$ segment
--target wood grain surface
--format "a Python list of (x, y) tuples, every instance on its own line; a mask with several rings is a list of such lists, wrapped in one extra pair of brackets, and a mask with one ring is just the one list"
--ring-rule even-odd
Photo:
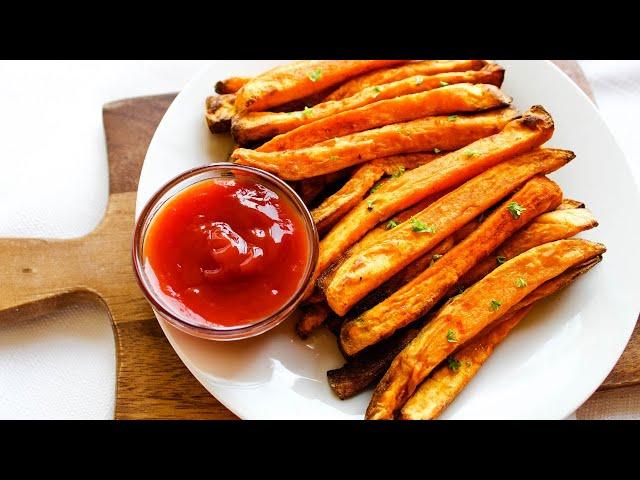
[[(140, 171), (148, 145), (162, 116), (176, 95), (175, 94), (135, 98), (110, 103), (104, 106), (103, 115), (109, 162), (110, 196), (106, 214), (101, 224), (87, 236), (69, 240), (23, 239), (0, 239), (0, 322), (37, 321), (37, 316), (70, 303), (90, 301), (103, 302), (108, 309), (114, 326), (117, 352), (117, 382), (115, 418), (120, 419), (230, 419), (237, 418), (204, 389), (188, 371), (170, 346), (137, 286), (132, 269), (130, 251), (134, 219), (135, 197)], [(619, 362), (600, 388), (612, 388), (640, 383), (640, 332), (637, 324), (634, 334)], [(572, 61), (555, 61), (592, 99), (589, 86), (577, 63)], [(87, 259), (91, 260), (91, 268), (87, 268)]]

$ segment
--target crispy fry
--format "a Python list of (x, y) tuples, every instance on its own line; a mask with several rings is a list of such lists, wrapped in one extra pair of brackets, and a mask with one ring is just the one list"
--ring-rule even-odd
[(235, 108), (234, 103), (235, 99), (235, 95), (215, 95), (207, 97), (206, 102), (206, 106), (205, 117), (208, 127), (212, 133), (222, 133), (230, 131), (231, 120), (235, 112)]
[(527, 315), (532, 307), (528, 307), (508, 314), (495, 325), (490, 327), (466, 344), (454, 357), (457, 366), (454, 370), (447, 365), (440, 365), (430, 377), (426, 379), (401, 410), (400, 419), (407, 420), (420, 420), (435, 419), (453, 400), (472, 379), (497, 346), (519, 322), (523, 318)]
[[(542, 107), (532, 107), (522, 118), (511, 121), (501, 132), (473, 143), (466, 148), (446, 155), (428, 164), (406, 173), (394, 181), (389, 182), (354, 208), (337, 223), (321, 242), (317, 272), (322, 272), (353, 244), (375, 225), (389, 218), (395, 213), (406, 208), (431, 194), (462, 183), (490, 167), (510, 157), (527, 151), (540, 145), (549, 139), (553, 132), (553, 120)], [(376, 206), (372, 211), (368, 209), (368, 200)]]
[(385, 341), (373, 347), (345, 364), (341, 367), (327, 372), (328, 384), (340, 399), (345, 400), (363, 391), (369, 386), (380, 379), (389, 366), (395, 356), (417, 335), (419, 329), (413, 328), (401, 332)]
[(517, 115), (515, 110), (508, 108), (466, 116), (452, 117), (429, 117), (405, 123), (391, 125), (330, 140), (299, 150), (280, 152), (261, 152), (239, 148), (233, 152), (232, 157), (239, 163), (253, 166), (267, 170), (289, 180), (300, 179), (335, 171), (376, 158), (406, 153), (439, 150), (451, 151), (498, 132)]
[[(447, 303), (394, 360), (375, 391), (366, 413), (367, 419), (391, 419), (413, 393), (416, 388), (433, 369), (460, 345), (472, 338), (487, 326), (500, 318), (512, 307), (543, 283), (559, 275), (568, 269), (603, 253), (604, 245), (581, 239), (567, 239), (548, 243), (534, 248), (503, 264), (469, 289)], [(450, 342), (450, 329), (458, 342)]]
[[(510, 198), (494, 211), (477, 229), (429, 268), (423, 271), (409, 282), (386, 299), (366, 312), (344, 323), (341, 330), (340, 339), (341, 345), (346, 354), (351, 355), (391, 335), (397, 330), (416, 320), (427, 312), (441, 299), (460, 277), (513, 233), (538, 215), (556, 207), (561, 202), (562, 192), (555, 183), (544, 177), (534, 177)], [(507, 208), (514, 201), (526, 209), (516, 219)]]
[(414, 62), (395, 68), (383, 69), (357, 77), (347, 82), (326, 97), (326, 100), (340, 100), (353, 95), (367, 87), (386, 84), (417, 75), (423, 75), (428, 76), (446, 72), (457, 72), (473, 70), (479, 70), (488, 65), (488, 62), (480, 60), (427, 60), (419, 62)]
[[(376, 86), (368, 87), (352, 96), (338, 101), (323, 102), (313, 106), (312, 112), (304, 111), (304, 106), (296, 112), (247, 112), (237, 115), (233, 119), (231, 129), (235, 139), (241, 144), (273, 137), (293, 130), (299, 127), (339, 113), (359, 108), (372, 103), (405, 95), (413, 94), (441, 87), (445, 84), (451, 85), (460, 83), (483, 84), (488, 84), (500, 87), (504, 77), (504, 69), (496, 64), (491, 64), (478, 71), (449, 72), (428, 76), (419, 75), (400, 80), (380, 87)], [(285, 149), (286, 138), (282, 138), (280, 142), (272, 141), (261, 146), (257, 151), (273, 151)]]
[(589, 210), (585, 208), (577, 208), (575, 209), (561, 209), (541, 215), (535, 219), (530, 224), (507, 240), (493, 252), (465, 274), (448, 294), (452, 295), (461, 289), (466, 288), (485, 276), (503, 262), (518, 255), (523, 252), (541, 244), (571, 237), (583, 231), (596, 227), (598, 223)]
[(375, 69), (407, 62), (399, 60), (309, 60), (296, 62), (276, 67), (253, 78), (248, 82), (237, 92), (236, 107), (239, 112), (246, 111), (262, 111), (298, 99), (303, 98), (337, 84), (355, 76)]
[(582, 202), (576, 200), (570, 199), (563, 199), (563, 201), (561, 204), (557, 209), (557, 210), (566, 209), (572, 209), (585, 208), (585, 204)]
[[(344, 315), (353, 304), (405, 266), (432, 248), (436, 244), (451, 234), (529, 179), (536, 175), (552, 172), (564, 165), (574, 157), (573, 152), (551, 149), (540, 149), (505, 161), (476, 176), (419, 213), (411, 220), (387, 232), (377, 243), (345, 261), (338, 270), (325, 291), (328, 304), (338, 315)], [(438, 163), (434, 161), (426, 166)]]
[[(512, 103), (510, 98), (493, 85), (461, 83), (417, 93), (382, 100), (316, 120), (277, 136), (257, 149), (260, 152), (270, 152), (301, 149), (330, 139), (380, 127), (387, 125), (400, 123), (426, 117), (459, 113), (468, 113), (504, 107)], [(306, 111), (308, 118), (313, 118), (315, 108)], [(234, 119), (234, 137), (238, 138)]]
[(339, 190), (328, 198), (311, 212), (313, 218), (319, 232), (325, 232), (340, 218), (363, 199), (369, 191), (383, 175), (397, 175), (403, 172), (434, 160), (438, 155), (430, 153), (419, 153), (394, 156), (374, 160), (359, 167), (348, 182)]
[(302, 316), (296, 325), (296, 331), (299, 336), (304, 339), (318, 326), (322, 324), (326, 319), (330, 311), (327, 305), (323, 303), (318, 303), (309, 305), (302, 308)]
[[(511, 308), (507, 315), (488, 327), (476, 337), (469, 341), (454, 356), (460, 369), (455, 372), (446, 365), (441, 365), (430, 377), (426, 379), (402, 408), (400, 419), (436, 419), (476, 374), (495, 348), (531, 309), (534, 303), (555, 293), (569, 285), (579, 276), (587, 272), (601, 261), (602, 256), (596, 256), (588, 261), (567, 270), (558, 276), (544, 283)], [(359, 368), (361, 372), (366, 371), (366, 366), (360, 364)], [(342, 388), (347, 389), (343, 382)]]
[(215, 89), (216, 93), (223, 95), (224, 94), (233, 94), (242, 88), (245, 84), (249, 82), (250, 78), (244, 77), (231, 77), (224, 80), (218, 81), (215, 85)]

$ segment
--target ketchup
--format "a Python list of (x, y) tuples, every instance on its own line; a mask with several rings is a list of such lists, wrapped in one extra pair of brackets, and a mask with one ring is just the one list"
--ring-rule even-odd
[(286, 304), (301, 286), (311, 247), (305, 229), (304, 221), (287, 199), (254, 180), (239, 177), (232, 179), (208, 179), (188, 187), (166, 202), (157, 213), (147, 231), (144, 246), (145, 269), (167, 304), (193, 321), (212, 323), (222, 327), (235, 327), (254, 323), (275, 313)]

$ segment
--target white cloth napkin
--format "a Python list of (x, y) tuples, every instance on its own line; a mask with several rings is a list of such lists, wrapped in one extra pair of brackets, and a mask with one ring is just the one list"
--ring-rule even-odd
[[(108, 190), (107, 167), (100, 108), (105, 102), (128, 97), (178, 91), (207, 61), (21, 62), (2, 61), (0, 67), (3, 88), (0, 92), (0, 160), (0, 236), (73, 237), (89, 232), (100, 220), (106, 206)], [(0, 326), (0, 418), (114, 418), (115, 364), (113, 336), (107, 315), (99, 306), (72, 306), (33, 322)], [(632, 164), (637, 182), (640, 177), (639, 148), (633, 115), (640, 110), (640, 62), (613, 62), (589, 61), (581, 63), (589, 79), (602, 112)], [(640, 418), (640, 387), (595, 394), (576, 414), (577, 418)]]

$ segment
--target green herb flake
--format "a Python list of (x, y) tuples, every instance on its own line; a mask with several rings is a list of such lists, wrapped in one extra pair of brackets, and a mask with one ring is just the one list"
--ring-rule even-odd
[(369, 211), (373, 210), (373, 204), (374, 202), (370, 200), (368, 200), (367, 203), (367, 207)]
[(478, 156), (479, 154), (477, 151), (473, 150), (465, 150), (465, 153), (467, 157), (471, 157)]
[(507, 209), (511, 214), (514, 219), (516, 219), (520, 218), (521, 214), (526, 211), (526, 208), (516, 202), (512, 201), (507, 205)]
[(456, 343), (458, 342), (456, 333), (453, 329), (449, 329), (446, 336), (447, 342), (452, 343)]
[(447, 358), (448, 367), (453, 371), (456, 372), (459, 370), (460, 366), (460, 362), (454, 357), (451, 356)]
[(447, 120), (450, 122), (455, 122), (457, 120), (458, 116), (459, 115), (451, 115), (447, 117)]
[(405, 173), (406, 169), (404, 166), (400, 166), (396, 172), (395, 172), (391, 175), (393, 178), (397, 178), (401, 176)]
[(502, 304), (498, 301), (494, 299), (492, 299), (490, 303), (490, 307), (493, 311), (497, 311), (501, 305)]
[(313, 115), (313, 109), (305, 106), (304, 110), (301, 113), (302, 116), (307, 118)]
[(438, 148), (434, 148), (433, 150), (434, 154), (439, 154), (441, 151), (442, 150)]
[(315, 83), (316, 82), (321, 78), (323, 74), (322, 70), (318, 69), (308, 73), (308, 75), (307, 75), (310, 80)]
[(526, 280), (524, 278), (520, 277), (516, 280), (515, 284), (517, 288), (523, 288), (527, 286), (528, 285)]
[(379, 86), (375, 86), (373, 89), (374, 93), (375, 91), (374, 98), (378, 96), (381, 92), (382, 90)]
[(435, 254), (431, 257), (433, 258), (430, 260), (429, 266), (431, 266), (437, 261), (441, 258), (442, 258), (443, 255), (439, 254)]
[(370, 189), (369, 193), (372, 194), (376, 192), (382, 185), (382, 182), (378, 182)]
[(428, 225), (417, 219), (413, 218), (411, 219), (412, 231), (420, 233), (435, 233), (436, 231), (435, 226), (433, 225)]
[(448, 86), (449, 84), (448, 82), (444, 81), (440, 81), (440, 86), (443, 87)]
[(399, 223), (395, 220), (391, 219), (386, 225), (386, 230), (389, 230), (394, 228), (398, 226)]
[(496, 261), (497, 265), (501, 265), (506, 262), (506, 257), (500, 255), (496, 257)]

